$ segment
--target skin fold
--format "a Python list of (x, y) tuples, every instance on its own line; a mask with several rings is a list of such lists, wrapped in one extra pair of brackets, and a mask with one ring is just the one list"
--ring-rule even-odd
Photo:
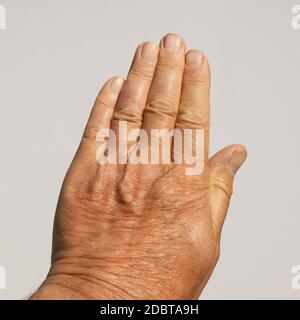
[[(246, 149), (240, 145), (232, 145), (223, 149), (209, 159), (210, 93), (210, 71), (207, 59), (200, 51), (193, 50), (187, 51), (183, 39), (175, 34), (167, 34), (158, 45), (151, 43), (143, 43), (137, 49), (126, 81), (116, 76), (105, 83), (97, 97), (79, 147), (65, 178), (58, 202), (54, 226), (52, 264), (47, 278), (31, 299), (197, 299), (208, 281), (218, 260), (221, 231), (230, 200), (234, 175), (246, 159)], [(99, 165), (96, 160), (97, 145), (96, 136), (99, 129), (110, 128), (118, 132), (118, 121), (127, 121), (129, 130), (142, 128), (148, 132), (152, 129), (204, 129), (204, 172), (200, 175), (185, 175), (185, 164), (150, 165), (126, 164), (109, 164)]]

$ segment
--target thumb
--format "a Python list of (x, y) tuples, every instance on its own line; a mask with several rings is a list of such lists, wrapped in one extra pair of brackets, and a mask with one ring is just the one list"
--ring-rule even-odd
[(226, 147), (218, 152), (210, 159), (209, 163), (211, 175), (210, 184), (210, 204), (213, 223), (216, 235), (219, 239), (222, 228), (227, 212), (232, 192), (233, 179), (238, 170), (247, 158), (247, 150), (241, 145), (231, 145)]

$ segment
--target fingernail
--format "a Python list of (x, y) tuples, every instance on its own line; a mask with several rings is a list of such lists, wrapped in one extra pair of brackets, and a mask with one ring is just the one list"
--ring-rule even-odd
[(234, 174), (236, 173), (245, 161), (247, 156), (246, 150), (244, 149), (233, 149), (231, 154), (228, 160), (227, 164)]
[(199, 68), (202, 66), (204, 59), (204, 54), (199, 51), (195, 50), (191, 50), (186, 54), (186, 58), (185, 60), (186, 66), (190, 67), (191, 68)]
[(119, 77), (114, 77), (116, 78), (112, 78), (110, 85), (110, 89), (112, 93), (117, 94), (119, 94), (123, 85), (124, 81), (123, 79)]
[(157, 60), (158, 52), (159, 50), (158, 45), (154, 44), (156, 43), (150, 43), (148, 42), (143, 44), (141, 54), (142, 58), (146, 61), (152, 62)]
[(183, 40), (178, 36), (174, 34), (169, 34), (165, 36), (162, 42), (163, 47), (168, 50), (171, 51), (179, 51), (183, 46)]

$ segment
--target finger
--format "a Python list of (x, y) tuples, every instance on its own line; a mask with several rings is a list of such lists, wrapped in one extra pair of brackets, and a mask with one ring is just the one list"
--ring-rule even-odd
[(148, 94), (151, 84), (157, 62), (159, 49), (158, 45), (151, 43), (143, 43), (137, 48), (129, 73), (126, 81), (123, 87), (113, 116), (112, 129), (118, 133), (119, 121), (127, 121), (128, 130), (139, 128), (141, 128), (142, 118)]
[[(90, 181), (89, 177), (94, 176), (99, 167), (96, 156), (98, 145), (96, 140), (98, 132), (102, 129), (109, 129), (111, 124), (112, 115), (120, 92), (123, 85), (124, 80), (118, 77), (114, 77), (107, 81), (100, 91), (99, 95), (96, 99), (88, 120), (81, 142), (74, 158), (71, 166), (66, 177), (66, 180), (72, 180), (77, 186), (77, 182), (82, 185), (89, 185)], [(84, 182), (80, 178), (80, 174), (78, 177), (78, 172), (84, 172)], [(73, 185), (71, 182), (69, 185)]]
[[(187, 129), (200, 129), (204, 130), (204, 146), (203, 150), (204, 154), (204, 164), (208, 166), (209, 129), (210, 115), (210, 71), (208, 61), (201, 51), (191, 50), (186, 53), (181, 96), (175, 127), (182, 130)], [(193, 140), (194, 140), (196, 136), (195, 132), (193, 132)], [(195, 147), (195, 140), (193, 142), (193, 152)]]
[[(84, 154), (88, 152), (87, 148), (94, 153), (97, 146), (96, 141), (97, 133), (102, 129), (106, 129), (110, 128), (113, 113), (121, 90), (124, 82), (122, 78), (118, 77), (114, 77), (107, 81), (100, 91), (96, 99), (88, 120), (86, 127), (84, 131), (81, 143), (77, 153), (78, 156), (82, 150)], [(93, 154), (93, 159), (95, 158)]]
[(149, 133), (151, 129), (165, 129), (172, 130), (174, 127), (180, 97), (181, 87), (184, 65), (184, 61), (185, 45), (183, 40), (178, 36), (174, 34), (167, 34), (162, 40), (160, 44), (160, 49), (159, 56), (154, 76), (148, 97), (146, 107), (144, 113), (142, 128), (146, 130)]
[(211, 205), (212, 218), (216, 234), (219, 239), (221, 232), (222, 228), (227, 212), (232, 192), (233, 179), (238, 170), (246, 159), (247, 155), (247, 151), (243, 146), (239, 145), (232, 145), (223, 149), (217, 153), (210, 159), (209, 163), (211, 174), (211, 181), (210, 185), (211, 191), (211, 200), (210, 207)]

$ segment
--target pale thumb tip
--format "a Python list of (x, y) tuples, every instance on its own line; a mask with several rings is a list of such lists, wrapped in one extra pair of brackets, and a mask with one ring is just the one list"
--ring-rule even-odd
[(234, 146), (230, 146), (231, 151), (229, 155), (227, 165), (233, 173), (234, 174), (236, 174), (245, 161), (247, 157), (247, 151), (245, 147), (241, 145), (232, 145)]
[(247, 152), (246, 148), (242, 145), (235, 144), (226, 147), (214, 155), (210, 160), (210, 166), (213, 167), (226, 167), (231, 171), (233, 175), (236, 174), (236, 173), (245, 161), (247, 157)]

